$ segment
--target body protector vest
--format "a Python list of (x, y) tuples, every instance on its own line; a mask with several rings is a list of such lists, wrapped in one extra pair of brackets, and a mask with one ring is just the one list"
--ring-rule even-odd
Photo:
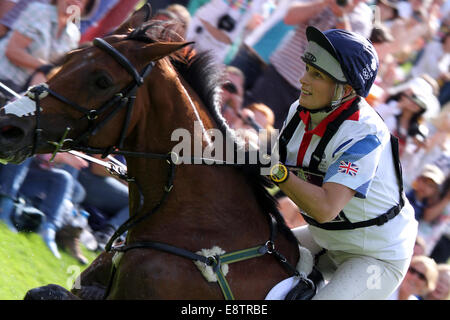
[[(301, 210), (300, 211), (306, 222), (313, 226), (328, 230), (348, 230), (376, 225), (380, 226), (392, 219), (398, 214), (403, 207), (404, 203), (403, 183), (398, 148), (398, 139), (391, 134), (390, 142), (392, 150), (393, 160), (399, 188), (399, 203), (380, 216), (366, 221), (354, 222), (349, 221), (342, 210), (332, 222), (319, 223)], [(335, 120), (331, 121), (327, 126), (325, 132), (318, 145), (312, 154), (309, 167), (294, 168), (293, 170), (298, 171), (297, 175), (304, 180), (321, 187), (326, 173), (319, 170), (319, 165), (326, 147), (343, 122), (359, 110), (359, 106), (360, 98), (358, 97), (352, 102), (351, 106), (340, 113)], [(287, 145), (292, 137), (300, 121), (300, 117), (294, 115), (286, 126), (279, 138), (280, 161), (285, 163), (287, 155)], [(297, 114), (303, 110), (300, 105), (297, 109)]]

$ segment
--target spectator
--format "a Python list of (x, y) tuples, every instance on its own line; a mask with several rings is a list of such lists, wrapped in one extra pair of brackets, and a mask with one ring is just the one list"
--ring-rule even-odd
[(18, 1), (19, 0), (5, 0), (0, 2), (0, 19), (15, 6)]
[[(83, 36), (87, 29), (93, 25), (105, 15), (119, 0), (88, 0), (85, 7), (85, 11), (78, 17), (72, 15), (78, 13), (75, 11), (71, 11), (70, 13), (74, 19), (74, 22), (79, 24), (80, 31)], [(0, 38), (5, 35), (8, 31), (12, 29), (14, 23), (21, 14), (31, 2), (38, 2), (46, 4), (50, 3), (50, 0), (20, 0), (16, 1), (2, 1), (5, 7), (8, 11), (0, 20)], [(13, 3), (13, 8), (8, 4)]]
[[(86, 196), (82, 204), (85, 209), (91, 214), (89, 221), (97, 241), (99, 250), (103, 250), (108, 240), (121, 224), (127, 220), (129, 216), (129, 210), (128, 189), (127, 185), (110, 175), (103, 166), (91, 162), (89, 167), (80, 171), (78, 177), (79, 181), (86, 191)], [(100, 159), (100, 156), (94, 156)]]
[(415, 216), (416, 220), (421, 221), (424, 217), (424, 211), (432, 204), (437, 200), (436, 198), (440, 191), (440, 187), (445, 180), (445, 176), (441, 169), (437, 166), (430, 164), (424, 165), (424, 167), (420, 175), (415, 180), (412, 185), (412, 189), (408, 192), (407, 192), (406, 196), (413, 207), (415, 211)]
[[(114, 0), (105, 0), (102, 4), (106, 10), (101, 11), (103, 17), (95, 17), (95, 18), (91, 26), (86, 29), (81, 38), (80, 43), (84, 43), (92, 40), (96, 37), (103, 37), (109, 34), (123, 23), (129, 15), (135, 9), (137, 4), (138, 4), (139, 0), (122, 0), (118, 1)], [(111, 6), (113, 2), (114, 2), (114, 6)]]
[(181, 35), (184, 39), (186, 38), (187, 30), (189, 26), (191, 19), (189, 12), (186, 7), (180, 4), (173, 4), (167, 7), (167, 11), (172, 12), (180, 23), (180, 31), (178, 31), (179, 35)]
[(20, 188), (27, 175), (28, 169), (31, 159), (26, 159), (23, 163), (19, 164), (8, 164), (0, 166), (0, 218), (8, 227), (11, 231), (15, 232), (17, 231), (11, 218), (14, 211), (14, 202), (18, 197)]
[(265, 1), (263, 13), (264, 21), (253, 30), (244, 36), (242, 43), (234, 57), (228, 64), (240, 68), (245, 75), (246, 80), (245, 85), (245, 91), (250, 90), (253, 86), (255, 81), (261, 74), (267, 66), (270, 56), (280, 43), (282, 39), (289, 31), (294, 29), (294, 26), (289, 26), (284, 23), (283, 19), (292, 0), (282, 0), (278, 1)]
[(277, 135), (274, 131), (272, 125), (274, 121), (274, 117), (273, 113), (269, 107), (263, 104), (254, 103), (240, 110), (236, 114), (236, 118), (233, 123), (232, 127), (239, 130), (238, 134), (243, 134), (249, 142), (251, 141), (258, 149), (265, 153), (269, 152), (273, 147), (272, 141), (275, 141)]
[(439, 273), (436, 288), (425, 296), (425, 300), (450, 300), (450, 265), (446, 264), (438, 264), (437, 267)]
[(242, 107), (244, 90), (245, 77), (241, 70), (235, 67), (231, 66), (225, 66), (225, 81), (222, 87), (221, 98), (222, 114), (233, 129), (234, 123), (238, 120), (240, 111)]
[(107, 14), (120, 0), (93, 0), (86, 5), (86, 9), (87, 13), (83, 15), (80, 20), (80, 28), (81, 36), (80, 43), (86, 42), (86, 33), (91, 29), (97, 27), (99, 22), (103, 17), (107, 15)]
[(442, 169), (446, 177), (450, 174), (450, 104), (443, 107), (437, 116), (434, 117), (425, 123), (426, 127), (427, 137), (424, 144), (419, 148), (415, 145), (407, 145), (403, 156), (401, 160), (405, 174), (404, 184), (406, 189), (410, 188), (412, 182), (420, 172), (424, 164), (429, 163), (434, 163)]
[[(22, 195), (26, 198), (37, 208), (44, 212), (46, 219), (39, 232), (48, 247), (56, 258), (61, 258), (55, 241), (56, 233), (62, 226), (66, 208), (65, 201), (71, 202), (76, 198), (75, 202), (80, 202), (84, 196), (84, 190), (75, 187), (76, 179), (67, 171), (56, 166), (58, 165), (47, 163), (51, 155), (47, 155), (40, 155), (35, 158), (31, 158), (20, 165), (15, 165), (9, 164), (0, 168), (1, 185), (0, 186), (2, 193), (8, 196), (2, 199), (1, 208), (3, 217), (1, 218), (12, 228), (11, 215), (13, 211), (13, 200)], [(66, 153), (58, 153), (55, 158), (55, 164), (66, 164), (77, 169), (80, 169), (88, 164), (85, 161), (79, 158)]]
[(441, 36), (439, 39), (433, 40), (426, 44), (420, 57), (411, 70), (411, 76), (416, 77), (422, 74), (428, 74), (434, 79), (440, 82), (441, 85), (450, 79), (450, 31)]
[[(322, 30), (334, 27), (345, 29), (352, 29), (348, 20), (348, 15), (360, 1), (356, 1), (354, 4), (343, 7), (336, 4), (336, 0), (315, 0), (310, 2), (295, 2), (290, 6), (284, 19), (284, 22), (289, 25), (296, 25), (295, 32), (290, 32), (283, 40), (281, 44), (270, 57), (270, 63), (263, 73), (256, 81), (251, 91), (246, 95), (244, 104), (247, 105), (253, 102), (261, 102), (269, 106), (273, 111), (275, 115), (275, 128), (280, 129), (283, 121), (286, 117), (288, 109), (292, 102), (297, 99), (301, 86), (298, 80), (304, 74), (305, 64), (298, 56), (304, 52), (307, 42), (305, 36), (305, 32), (307, 25), (313, 25)], [(365, 23), (371, 24), (371, 16)]]
[[(439, 102), (443, 105), (450, 101), (450, 83), (449, 74), (450, 70), (448, 69), (443, 71), (441, 77), (438, 78), (439, 83), (440, 87), (439, 96)], [(446, 14), (448, 15), (443, 15), (444, 18), (441, 24), (441, 26), (437, 33), (437, 38), (443, 40), (445, 39), (445, 43), (448, 43), (448, 36), (450, 33), (450, 15)], [(445, 50), (448, 51), (447, 44)]]
[(254, 103), (245, 107), (245, 109), (251, 110), (253, 113), (254, 120), (260, 127), (269, 131), (269, 133), (273, 130), (273, 126), (275, 122), (275, 117), (273, 112), (267, 105), (260, 103)]
[[(419, 222), (419, 234), (425, 239), (427, 244), (425, 254), (431, 257), (436, 257), (435, 261), (439, 263), (444, 260), (445, 263), (450, 254), (448, 242), (446, 248), (444, 243), (440, 243), (447, 236), (450, 225), (449, 213), (450, 205), (450, 180), (447, 176), (447, 179), (438, 195), (436, 200), (430, 203), (424, 210), (422, 219)], [(440, 245), (444, 251), (442, 259), (438, 259), (442, 257), (437, 256), (437, 250), (439, 250)]]
[[(377, 52), (380, 63), (379, 71), (375, 83), (382, 91), (378, 93), (371, 89), (371, 94), (376, 96), (378, 103), (374, 102), (371, 106), (376, 106), (376, 105), (384, 102), (387, 97), (386, 89), (390, 88), (398, 79), (397, 70), (398, 65), (396, 60), (390, 52), (391, 51), (390, 46), (394, 39), (388, 28), (381, 22), (376, 22), (374, 25), (371, 33), (370, 40), (373, 44)], [(374, 90), (376, 87), (372, 87)]]
[(378, 13), (379, 17), (379, 21), (380, 21), (384, 24), (390, 29), (397, 19), (399, 19), (399, 13), (395, 2), (390, 0), (376, 0), (375, 2), (376, 6), (375, 9)]
[(185, 7), (192, 1), (188, 0), (148, 0), (147, 2), (151, 4), (152, 10), (154, 12), (158, 12), (158, 11), (167, 9), (167, 7), (174, 5), (179, 5)]
[(447, 206), (445, 214), (447, 218), (447, 222), (444, 230), (443, 233), (437, 242), (434, 246), (430, 254), (430, 257), (434, 259), (438, 263), (447, 263), (449, 258), (450, 258), (450, 224), (448, 221), (448, 216), (450, 216), (450, 211)]
[(388, 128), (392, 134), (399, 138), (399, 149), (401, 160), (406, 147), (409, 144), (416, 147), (422, 146), (425, 141), (427, 134), (427, 128), (424, 124), (426, 118), (434, 117), (439, 111), (439, 104), (436, 97), (433, 94), (433, 89), (431, 85), (426, 82), (422, 77), (412, 79), (412, 80), (392, 90), (395, 94), (387, 99), (386, 104), (374, 107), (383, 118)]
[(14, 24), (13, 29), (7, 36), (0, 40), (0, 62), (1, 66), (0, 71), (0, 80), (16, 92), (23, 92), (29, 84), (44, 82), (49, 69), (49, 65), (68, 51), (77, 47), (80, 37), (80, 33), (77, 27), (70, 19), (70, 15), (66, 9), (71, 5), (78, 5), (82, 13), (87, 0), (55, 0), (48, 4), (33, 2), (23, 11)]
[(160, 20), (177, 20), (179, 24), (179, 29), (177, 26), (176, 32), (184, 39), (186, 36), (187, 29), (189, 25), (191, 18), (188, 10), (183, 6), (178, 4), (174, 4), (169, 6), (165, 9), (158, 10), (151, 19)]
[(425, 255), (426, 245), (424, 238), (418, 235), (414, 246), (413, 256), (420, 256)]
[[(396, 40), (392, 45), (392, 49), (394, 54), (398, 55), (401, 61), (406, 61), (414, 53), (421, 49), (426, 42), (433, 36), (436, 31), (433, 27), (431, 22), (435, 20), (434, 14), (436, 14), (428, 9), (430, 9), (431, 1), (411, 0), (407, 2), (402, 1), (397, 3), (397, 7), (399, 12), (400, 18), (396, 19), (390, 27), (390, 31)], [(401, 4), (405, 3), (412, 10), (402, 8)]]
[[(284, 35), (295, 28), (291, 25), (287, 25), (282, 21), (291, 3), (291, 0), (281, 0), (278, 1), (273, 13), (259, 26), (253, 31), (245, 37), (244, 42), (236, 56), (230, 64), (241, 68), (246, 76), (246, 90), (250, 90), (253, 86), (256, 80), (267, 66), (267, 63), (271, 54), (278, 46)], [(371, 20), (372, 12), (369, 6), (365, 5), (365, 1), (353, 1), (354, 9), (348, 15), (352, 30), (360, 33), (366, 37), (370, 36), (370, 24), (366, 22)]]
[(450, 0), (444, 0), (444, 2), (441, 8), (441, 16), (444, 17), (448, 16), (450, 13)]
[(12, 28), (14, 23), (21, 13), (30, 3), (34, 1), (35, 2), (48, 3), (51, 1), (49, 0), (20, 0), (10, 1), (6, 0), (0, 2), (1, 7), (0, 30), (0, 38), (6, 35)]
[(415, 300), (422, 299), (431, 292), (435, 290), (438, 278), (438, 269), (434, 260), (425, 256), (414, 256), (411, 261), (408, 271), (404, 279), (398, 288), (388, 300)]
[(394, 39), (388, 28), (386, 28), (384, 24), (381, 22), (377, 22), (379, 23), (374, 24), (370, 34), (369, 40), (371, 41), (375, 48), (376, 48), (379, 60), (382, 61), (383, 59), (389, 51), (384, 49), (386, 47), (392, 42), (394, 41)]
[[(85, 191), (81, 188), (76, 186), (76, 178), (66, 170), (61, 167), (64, 163), (78, 170), (89, 165), (86, 161), (70, 154), (66, 153), (58, 153), (55, 158), (53, 163), (49, 163), (50, 154), (44, 155), (38, 155), (30, 164), (29, 170), (23, 183), (20, 188), (19, 193), (30, 199), (32, 204), (46, 214), (46, 220), (39, 233), (56, 258), (60, 258), (60, 256), (56, 242), (56, 234), (63, 226), (63, 217), (67, 210), (66, 203), (81, 202), (85, 195)], [(70, 207), (70, 214), (73, 209)]]
[(368, 39), (370, 37), (373, 26), (372, 22), (373, 20), (373, 11), (368, 5), (369, 0), (353, 0), (348, 2), (347, 6), (348, 14), (349, 30), (359, 34)]
[(236, 0), (212, 0), (202, 6), (195, 12), (187, 31), (186, 40), (196, 42), (195, 48), (198, 52), (211, 51), (213, 57), (217, 63), (224, 63), (226, 55), (230, 49), (233, 42), (241, 36), (249, 21), (256, 15), (260, 15), (263, 5), (266, 0), (244, 0), (240, 1)]
[[(71, 200), (67, 199), (64, 200), (64, 216), (62, 220), (62, 226), (57, 230), (55, 240), (59, 248), (65, 250), (82, 264), (87, 264), (88, 262), (87, 258), (82, 253), (80, 245), (81, 241), (81, 235), (85, 233), (90, 241), (97, 246), (96, 240), (92, 234), (88, 224), (89, 213), (80, 206), (86, 194), (83, 188), (76, 179), (74, 183), (75, 190)], [(86, 245), (90, 250), (95, 250), (97, 247), (93, 248)]]

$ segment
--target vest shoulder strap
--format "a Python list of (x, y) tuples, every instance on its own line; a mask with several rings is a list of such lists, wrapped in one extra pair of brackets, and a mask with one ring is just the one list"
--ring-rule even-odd
[(358, 96), (353, 102), (350, 107), (343, 111), (339, 115), (335, 120), (330, 122), (327, 126), (325, 132), (323, 136), (320, 140), (318, 145), (312, 155), (309, 166), (309, 170), (313, 172), (317, 172), (319, 164), (321, 160), (325, 149), (328, 143), (338, 130), (342, 123), (352, 115), (359, 110), (359, 105), (360, 99)]
[(300, 105), (297, 107), (297, 111), (290, 120), (282, 132), (278, 140), (280, 161), (283, 163), (287, 162), (286, 161), (287, 155), (287, 145), (292, 137), (301, 120), (299, 114), (302, 110), (302, 108)]

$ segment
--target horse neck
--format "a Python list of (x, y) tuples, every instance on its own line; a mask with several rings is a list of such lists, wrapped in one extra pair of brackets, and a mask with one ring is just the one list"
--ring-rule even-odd
[[(213, 165), (199, 165), (184, 164), (175, 166), (176, 170), (173, 188), (164, 207), (141, 229), (143, 234), (147, 233), (152, 224), (168, 225), (174, 221), (184, 221), (185, 225), (195, 221), (197, 229), (203, 224), (214, 225), (223, 225), (225, 219), (244, 219), (241, 225), (247, 226), (257, 215), (261, 218), (261, 213), (250, 186), (236, 169), (229, 167), (221, 167)], [(160, 70), (150, 80), (148, 98), (151, 102), (151, 110), (138, 122), (131, 139), (127, 139), (127, 143), (134, 142), (128, 148), (137, 148), (141, 150), (166, 154), (178, 143), (171, 141), (173, 131), (181, 128), (188, 131), (193, 138), (191, 142), (191, 148), (195, 148), (194, 143), (194, 136), (199, 134), (199, 130), (208, 137), (208, 130), (214, 128), (215, 124), (204, 105), (190, 87), (171, 69), (165, 69), (163, 62), (157, 66)], [(151, 159), (127, 158), (129, 174), (137, 179), (144, 196), (144, 204), (141, 214), (148, 212), (163, 198), (165, 184), (168, 180), (169, 166), (166, 161)], [(131, 214), (137, 207), (139, 197), (135, 186), (130, 186)], [(201, 139), (201, 149), (204, 150), (210, 142), (206, 139)], [(236, 211), (236, 203), (243, 205)], [(203, 215), (203, 219), (194, 219), (198, 215)], [(156, 106), (166, 106), (160, 109)], [(197, 128), (193, 125), (197, 121)]]

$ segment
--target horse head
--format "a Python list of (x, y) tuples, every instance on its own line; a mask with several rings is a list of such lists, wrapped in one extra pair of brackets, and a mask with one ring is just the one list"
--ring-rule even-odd
[(156, 61), (171, 54), (187, 45), (184, 41), (167, 42), (161, 41), (152, 42), (135, 40), (128, 35), (111, 35), (104, 39), (94, 39), (93, 45), (72, 51), (66, 55), (61, 66), (46, 83), (30, 88), (24, 96), (4, 107), (4, 116), (0, 117), (0, 158), (13, 163), (18, 163), (35, 153), (46, 153), (53, 152), (55, 143), (61, 148), (74, 147), (78, 145), (88, 145), (95, 148), (104, 148), (113, 147), (122, 142), (127, 133), (133, 128), (133, 121), (125, 117), (129, 117), (134, 99), (145, 79), (150, 73)]

